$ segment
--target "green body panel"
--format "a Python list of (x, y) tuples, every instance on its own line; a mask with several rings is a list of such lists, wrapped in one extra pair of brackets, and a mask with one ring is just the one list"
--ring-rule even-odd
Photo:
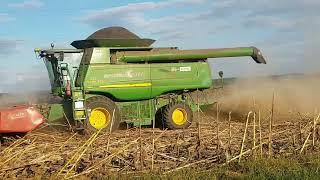
[(154, 99), (150, 99), (150, 100), (139, 101), (131, 102), (125, 102), (117, 103), (118, 106), (121, 112), (121, 118), (123, 122), (131, 123), (135, 126), (144, 125), (151, 125), (152, 120), (154, 120), (155, 114), (155, 103)]
[(203, 89), (211, 87), (212, 85), (211, 75), (209, 66), (207, 62), (190, 62), (188, 63), (166, 63), (144, 64), (109, 64), (89, 65), (87, 69), (86, 77), (84, 81), (84, 89), (91, 93), (107, 94), (117, 101), (131, 101), (148, 99), (153, 98), (165, 93), (186, 90)]
[(110, 53), (109, 49), (103, 48), (94, 48), (93, 51), (90, 63), (94, 64), (95, 63), (110, 63)]
[(59, 120), (64, 119), (64, 109), (63, 104), (52, 104), (50, 105), (49, 116), (47, 118), (49, 122), (61, 121)]
[(152, 89), (151, 98), (170, 92), (173, 92), (185, 90), (205, 89), (212, 86), (211, 73), (208, 62), (194, 62), (192, 63), (167, 63), (151, 64), (151, 80), (152, 84), (151, 91)]
[[(152, 121), (154, 121), (156, 112), (162, 107), (170, 103), (170, 99), (164, 98), (158, 98), (156, 99), (152, 99), (139, 101), (123, 102), (118, 102), (117, 104), (119, 108), (121, 113), (121, 117), (122, 121), (134, 125), (132, 126), (148, 125), (152, 125)], [(197, 109), (197, 104), (193, 101), (192, 101), (190, 97), (186, 97), (183, 101), (182, 96), (178, 96), (174, 99), (181, 102), (185, 102), (187, 104), (191, 107), (192, 111), (196, 111)], [(201, 102), (200, 105), (202, 105)]]
[(112, 65), (114, 64), (100, 64), (98, 65), (89, 65), (84, 82), (84, 89), (89, 92), (102, 93), (108, 94), (115, 98), (118, 101), (134, 100), (138, 100), (149, 99), (151, 95), (151, 88), (150, 69), (150, 65), (140, 64)]

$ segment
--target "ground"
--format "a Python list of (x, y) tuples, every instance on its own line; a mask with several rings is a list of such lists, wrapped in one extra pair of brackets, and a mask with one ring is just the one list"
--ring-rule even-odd
[(148, 128), (134, 128), (116, 131), (111, 134), (104, 132), (98, 132), (90, 136), (85, 136), (69, 130), (68, 126), (64, 127), (51, 125), (45, 126), (21, 138), (3, 137), (0, 148), (0, 178), (50, 178), (54, 179), (63, 178), (85, 178), (138, 179), (259, 179), (316, 179), (320, 175), (318, 169), (320, 164), (319, 153), (319, 143), (320, 137), (317, 123), (319, 119), (318, 102), (318, 79), (314, 77), (295, 78), (287, 77), (279, 79), (238, 80), (220, 90), (210, 90), (201, 94), (202, 100), (214, 100), (219, 102), (194, 114), (195, 119), (192, 128), (172, 131)]

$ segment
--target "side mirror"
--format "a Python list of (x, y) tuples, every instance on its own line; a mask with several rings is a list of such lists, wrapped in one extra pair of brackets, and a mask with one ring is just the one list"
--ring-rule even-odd
[(219, 71), (219, 73), (218, 73), (221, 79), (221, 88), (225, 87), (224, 86), (223, 77), (223, 71)]

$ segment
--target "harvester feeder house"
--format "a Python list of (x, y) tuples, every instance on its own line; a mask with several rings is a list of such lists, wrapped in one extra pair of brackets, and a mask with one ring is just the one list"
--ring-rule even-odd
[(151, 125), (155, 122), (168, 129), (177, 129), (188, 128), (193, 120), (193, 112), (197, 110), (198, 104), (190, 94), (195, 91), (209, 89), (213, 85), (211, 71), (208, 62), (208, 58), (236, 57), (249, 56), (258, 64), (267, 64), (260, 51), (254, 47), (245, 47), (212, 49), (180, 50), (175, 47), (156, 48), (150, 46), (156, 41), (151, 39), (142, 39), (133, 33), (122, 27), (112, 27), (99, 30), (84, 40), (77, 40), (70, 44), (76, 49), (35, 49), (36, 53), (44, 60), (51, 83), (52, 94), (63, 99), (61, 103), (51, 104), (46, 118), (49, 123), (66, 118), (76, 127), (92, 133), (101, 129), (108, 131), (117, 130), (122, 122), (130, 126)]

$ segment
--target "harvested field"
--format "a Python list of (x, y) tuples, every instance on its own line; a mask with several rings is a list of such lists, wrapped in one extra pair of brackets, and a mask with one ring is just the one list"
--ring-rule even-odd
[[(210, 96), (200, 96), (217, 99), (218, 103), (194, 115), (195, 119), (192, 127), (188, 129), (175, 131), (146, 128), (134, 128), (117, 131), (111, 134), (99, 132), (90, 136), (85, 136), (69, 131), (67, 126), (63, 128), (51, 125), (30, 133), (21, 139), (10, 140), (6, 137), (2, 139), (0, 150), (0, 178), (89, 178), (101, 178), (111, 175), (127, 175), (131, 177), (150, 173), (164, 176), (176, 172), (192, 169), (201, 169), (199, 172), (218, 167), (224, 167), (241, 162), (249, 162), (253, 160), (286, 158), (290, 159), (303, 155), (312, 155), (320, 152), (319, 113), (317, 109), (317, 97), (311, 92), (298, 96), (285, 96), (287, 91), (273, 86), (262, 91), (260, 86), (255, 91), (251, 88), (250, 94), (246, 93), (246, 89), (242, 86), (243, 91), (236, 90), (231, 87), (226, 87), (228, 91), (205, 92)], [(310, 89), (310, 85), (304, 84), (302, 89), (306, 90)], [(300, 102), (304, 99), (306, 104), (296, 104), (295, 98)], [(316, 86), (312, 86), (312, 91), (316, 90)]]
[(37, 177), (48, 178), (61, 177), (65, 178), (86, 177), (98, 178), (117, 173), (125, 174), (143, 172), (168, 173), (186, 168), (200, 167), (204, 170), (234, 162), (245, 161), (249, 158), (288, 157), (298, 154), (319, 151), (319, 136), (318, 127), (314, 127), (312, 119), (297, 123), (290, 123), (276, 124), (272, 125), (271, 150), (269, 146), (269, 124), (259, 125), (257, 117), (255, 127), (251, 121), (246, 128), (245, 124), (231, 121), (230, 123), (213, 121), (212, 123), (200, 124), (200, 127), (193, 127), (189, 129), (172, 131), (155, 129), (136, 129), (121, 130), (111, 134), (95, 134), (90, 137), (86, 137), (77, 134), (54, 129), (38, 130), (21, 139), (10, 141), (6, 140), (1, 146), (1, 152), (0, 177), (5, 178), (32, 178)]

